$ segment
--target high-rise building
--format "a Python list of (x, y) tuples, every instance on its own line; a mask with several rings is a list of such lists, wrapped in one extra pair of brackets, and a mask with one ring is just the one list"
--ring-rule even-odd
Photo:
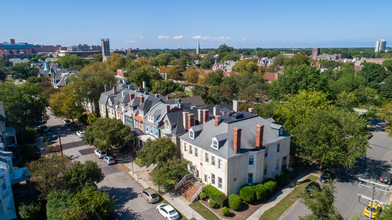
[(199, 40), (197, 43), (196, 54), (200, 54), (200, 45)]
[(384, 50), (384, 52), (386, 48), (386, 44), (387, 42), (383, 39), (376, 41), (375, 52), (381, 52), (379, 51)]
[(101, 41), (102, 47), (102, 53), (103, 61), (105, 62), (108, 56), (110, 56), (110, 48), (109, 39), (103, 39), (102, 37)]
[(313, 60), (316, 60), (318, 58), (316, 57), (320, 55), (320, 48), (313, 48), (312, 51), (312, 56), (311, 56)]

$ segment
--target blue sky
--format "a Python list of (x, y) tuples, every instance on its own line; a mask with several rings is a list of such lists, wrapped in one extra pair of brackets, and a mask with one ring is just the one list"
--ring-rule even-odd
[(308, 47), (373, 47), (378, 39), (392, 40), (391, 15), (392, 1), (388, 0), (355, 0), (331, 0), (327, 1), (313, 0), (270, 0), (240, 1), (229, 0), (223, 1), (201, 0), (197, 1), (183, 0), (145, 0), (139, 1), (127, 0), (58, 0), (0, 0), (0, 42), (7, 41), (11, 38), (15, 38), (17, 42), (21, 41), (40, 44), (51, 44), (72, 45), (81, 43), (94, 44), (100, 44), (100, 38), (110, 38), (111, 48), (195, 48), (198, 39), (202, 48), (214, 48), (224, 43), (230, 46), (243, 48)]

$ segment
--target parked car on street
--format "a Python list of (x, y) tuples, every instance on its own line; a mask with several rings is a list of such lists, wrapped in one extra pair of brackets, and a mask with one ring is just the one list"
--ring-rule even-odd
[(143, 190), (139, 193), (143, 196), (142, 197), (146, 199), (148, 203), (154, 203), (159, 201), (159, 196), (155, 191), (150, 188), (148, 188)]
[(388, 184), (390, 185), (392, 181), (392, 174), (388, 172), (384, 172), (381, 174), (380, 181), (383, 183)]
[(316, 190), (321, 191), (321, 187), (320, 186), (317, 182), (312, 182), (310, 183), (309, 183), (305, 190), (306, 190), (307, 194), (308, 192), (309, 197), (312, 197), (311, 189), (312, 189)]
[(330, 171), (326, 171), (321, 175), (320, 180), (320, 182), (323, 183), (327, 183), (328, 181), (329, 180), (334, 178), (334, 174)]
[(72, 124), (72, 122), (70, 120), (66, 119), (65, 120), (64, 118), (63, 123), (68, 126)]
[(367, 206), (366, 206), (364, 210), (364, 215), (368, 217), (369, 217), (370, 213), (371, 211), (372, 213), (371, 218), (374, 219), (382, 210), (382, 209), (381, 205), (375, 202), (369, 202)]
[(107, 156), (105, 157), (104, 158), (104, 162), (105, 162), (109, 165), (115, 164), (116, 163), (113, 157), (111, 156)]
[(80, 130), (82, 131), (77, 131), (76, 133), (78, 137), (83, 138), (84, 136), (84, 131)]
[(49, 128), (45, 125), (40, 125), (39, 127), (39, 131), (45, 133), (49, 131)]
[(170, 205), (165, 203), (161, 203), (163, 204), (158, 205), (156, 209), (164, 218), (169, 219), (179, 219), (179, 215), (177, 211)]
[(96, 149), (94, 152), (95, 152), (95, 153), (100, 159), (107, 156), (107, 155), (106, 151)]
[(47, 132), (45, 135), (47, 139), (51, 140), (49, 141), (53, 140), (56, 140), (58, 137), (58, 135), (56, 135), (51, 132)]

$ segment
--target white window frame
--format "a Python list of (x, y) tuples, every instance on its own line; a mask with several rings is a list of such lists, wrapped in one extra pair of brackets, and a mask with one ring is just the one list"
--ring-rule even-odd
[(183, 144), (184, 148), (184, 152), (187, 152), (187, 143), (185, 143)]
[(222, 189), (223, 181), (221, 177), (218, 177), (218, 188), (221, 189)]
[(148, 117), (148, 121), (152, 123), (154, 122), (154, 116), (153, 115), (149, 115)]
[(211, 155), (211, 165), (215, 166), (215, 156)]
[(195, 154), (194, 153), (195, 157), (198, 157), (198, 148), (196, 147), (194, 148)]
[(215, 185), (215, 174), (212, 174), (211, 172), (211, 184)]
[(217, 139), (216, 138), (212, 138), (212, 142), (211, 146), (213, 149), (218, 150), (219, 148), (219, 143)]
[(189, 130), (189, 138), (193, 140), (194, 140), (195, 136), (194, 131), (193, 130)]
[(209, 156), (208, 152), (205, 152), (205, 162), (208, 163), (209, 163)]
[(218, 169), (222, 169), (222, 160), (220, 159), (218, 159)]
[[(248, 155), (248, 166), (254, 166), (255, 162), (255, 156), (253, 154), (249, 154), (251, 155)], [(252, 165), (251, 163), (252, 161)]]
[(193, 154), (192, 147), (192, 145), (189, 145), (189, 154)]

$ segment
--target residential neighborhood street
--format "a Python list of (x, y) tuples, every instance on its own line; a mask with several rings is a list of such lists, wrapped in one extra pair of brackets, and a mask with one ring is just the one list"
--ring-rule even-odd
[[(371, 197), (371, 190), (364, 187), (358, 188), (358, 177), (373, 179), (377, 182), (380, 175), (383, 171), (387, 171), (391, 168), (392, 150), (392, 138), (387, 135), (383, 130), (384, 124), (378, 121), (374, 125), (374, 131), (372, 131), (373, 137), (369, 139), (370, 147), (367, 152), (367, 156), (364, 158), (359, 160), (355, 167), (351, 170), (338, 172), (335, 181), (335, 186), (336, 190), (335, 197), (335, 206), (343, 217), (346, 219), (351, 219), (354, 217), (361, 219), (368, 219), (364, 216), (363, 211), (368, 201), (365, 199), (358, 199), (357, 193), (361, 193)], [(298, 219), (299, 216), (303, 216), (311, 213), (309, 209), (298, 200), (282, 217), (281, 219)], [(386, 195), (383, 193), (378, 192), (375, 197), (376, 199), (385, 201)]]
[[(109, 193), (113, 197), (115, 201), (117, 217), (120, 219), (164, 219), (155, 209), (158, 204), (149, 204), (145, 199), (140, 196), (140, 192), (143, 188), (137, 181), (130, 177), (128, 173), (121, 168), (121, 165), (107, 165), (103, 160), (98, 158), (94, 153), (95, 148), (84, 143), (75, 133), (77, 131), (71, 131), (71, 129), (63, 124), (62, 119), (51, 115), (47, 123), (49, 130), (55, 134), (59, 134), (61, 131), (61, 140), (63, 147), (63, 153), (68, 156), (73, 160), (77, 160), (83, 162), (89, 160), (97, 162), (105, 176), (104, 180), (98, 184), (99, 190)], [(58, 139), (52, 144), (58, 144), (59, 140)]]

